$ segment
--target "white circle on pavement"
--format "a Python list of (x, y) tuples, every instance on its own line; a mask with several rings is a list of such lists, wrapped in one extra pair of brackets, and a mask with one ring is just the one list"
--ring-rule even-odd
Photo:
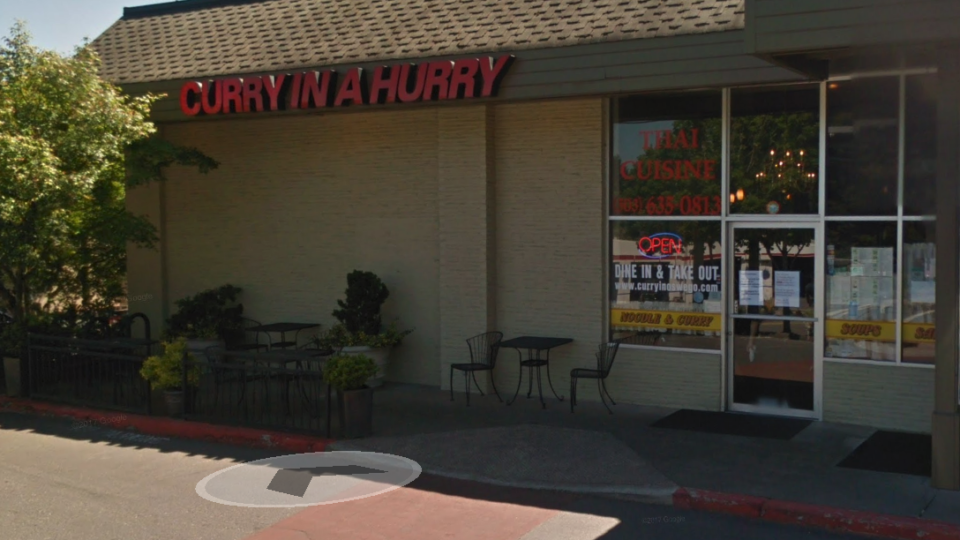
[(207, 476), (196, 485), (196, 492), (203, 498), (219, 504), (246, 507), (283, 508), (315, 506), (345, 502), (380, 495), (407, 485), (419, 477), (423, 470), (417, 462), (401, 456), (368, 452), (324, 452), (280, 456), (233, 466)]

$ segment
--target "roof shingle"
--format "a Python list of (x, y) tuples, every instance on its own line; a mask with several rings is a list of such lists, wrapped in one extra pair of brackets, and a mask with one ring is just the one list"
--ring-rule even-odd
[(200, 9), (119, 20), (92, 43), (102, 58), (101, 74), (107, 79), (118, 84), (156, 81), (425, 57), (548, 48), (581, 44), (743, 29), (744, 0), (264, 0), (252, 3), (213, 6)]

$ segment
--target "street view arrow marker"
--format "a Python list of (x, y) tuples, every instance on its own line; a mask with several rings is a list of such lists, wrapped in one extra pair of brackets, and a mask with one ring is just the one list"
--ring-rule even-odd
[(279, 456), (231, 466), (209, 475), (198, 482), (196, 492), (200, 497), (215, 503), (232, 506), (259, 508), (292, 508), (332, 504), (377, 496), (408, 485), (420, 476), (422, 469), (417, 462), (401, 456), (371, 452), (335, 451)]
[(327, 475), (334, 476), (348, 476), (378, 474), (383, 474), (388, 471), (353, 465), (336, 466), (290, 469), (280, 469), (266, 489), (302, 498), (305, 494), (310, 484), (315, 477)]

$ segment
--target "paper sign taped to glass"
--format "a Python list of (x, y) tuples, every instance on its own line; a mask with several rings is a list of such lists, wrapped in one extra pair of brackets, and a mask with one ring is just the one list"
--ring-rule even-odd
[(762, 271), (756, 270), (741, 270), (739, 273), (739, 304), (742, 306), (763, 306), (763, 276)]
[(774, 277), (774, 289), (775, 307), (800, 308), (800, 271), (776, 271)]

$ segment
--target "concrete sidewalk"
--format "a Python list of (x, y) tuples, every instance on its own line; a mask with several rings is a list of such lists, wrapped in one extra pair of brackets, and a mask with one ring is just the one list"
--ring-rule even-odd
[[(723, 435), (649, 427), (674, 410), (618, 404), (612, 416), (598, 403), (583, 402), (572, 415), (568, 403), (551, 400), (544, 411), (537, 400), (520, 400), (508, 408), (492, 396), (474, 397), (468, 409), (460, 393), (452, 404), (448, 393), (425, 387), (390, 384), (375, 392), (375, 438), (331, 443), (317, 438), (125, 414), (114, 428), (138, 431), (145, 434), (200, 439), (295, 452), (357, 449), (397, 454), (418, 461), (427, 474), (503, 486), (627, 498), (647, 503), (668, 504), (680, 509), (713, 511), (783, 523), (818, 526), (839, 531), (873, 534), (891, 538), (960, 539), (960, 493), (931, 489), (928, 478), (841, 468), (835, 466), (874, 432), (871, 428), (815, 422), (788, 441)], [(96, 424), (104, 421), (101, 412), (30, 401), (0, 398), (0, 408), (72, 418)]]
[(447, 477), (521, 488), (545, 489), (590, 494), (629, 496), (642, 502), (672, 504), (674, 494), (679, 487), (627, 446), (608, 433), (537, 425), (516, 426), (476, 429), (332, 443), (328, 448), (332, 450), (358, 450), (400, 455), (417, 461), (427, 473)]
[[(942, 522), (959, 526), (947, 529), (949, 538), (960, 538), (960, 493), (933, 489), (925, 477), (840, 468), (836, 465), (875, 431), (871, 428), (815, 422), (789, 441), (723, 435), (648, 427), (674, 410), (618, 404), (611, 416), (597, 403), (582, 403), (572, 415), (567, 403), (549, 399), (546, 411), (534, 400), (520, 400), (508, 408), (492, 396), (474, 396), (468, 409), (460, 393), (452, 404), (448, 393), (416, 386), (388, 385), (376, 393), (375, 438), (334, 443), (330, 449), (360, 449), (399, 454), (418, 461), (427, 472), (451, 477), (484, 481), (503, 485), (635, 496), (647, 502), (668, 501), (664, 494), (676, 485), (702, 499), (693, 503), (744, 514), (771, 512), (776, 504), (799, 503), (805, 511), (832, 512), (838, 509), (854, 511), (840, 520), (903, 518), (905, 523), (937, 525)], [(730, 500), (708, 502), (716, 494), (731, 494)]]

